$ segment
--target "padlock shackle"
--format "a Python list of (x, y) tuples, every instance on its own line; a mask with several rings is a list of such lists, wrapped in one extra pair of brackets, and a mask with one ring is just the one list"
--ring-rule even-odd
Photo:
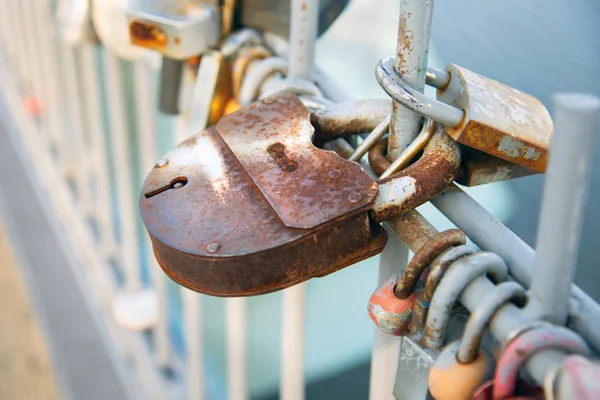
[[(368, 99), (354, 100), (335, 104), (324, 109), (314, 111), (311, 115), (311, 122), (315, 130), (315, 135), (323, 140), (328, 141), (335, 139), (335, 138), (375, 130), (389, 116), (392, 103), (391, 99), (383, 98), (378, 99)], [(385, 131), (380, 129), (383, 135)]]
[(259, 45), (255, 46), (242, 48), (237, 55), (232, 65), (232, 75), (231, 79), (233, 96), (235, 100), (239, 103), (240, 99), (240, 91), (247, 71), (249, 66), (252, 62), (270, 57), (271, 53), (266, 47)]
[(466, 244), (467, 239), (464, 233), (457, 229), (451, 229), (437, 234), (426, 243), (413, 257), (395, 286), (394, 293), (399, 299), (404, 299), (410, 296), (413, 292), (418, 281), (426, 267), (445, 249), (451, 246), (457, 246)]
[(503, 282), (496, 286), (495, 290), (484, 297), (478, 307), (471, 314), (466, 324), (457, 355), (458, 362), (465, 364), (471, 363), (477, 358), (481, 344), (486, 328), (497, 311), (509, 302), (513, 302), (522, 307), (526, 302), (527, 298), (527, 294), (524, 288), (516, 282)]
[(454, 305), (466, 287), (475, 279), (486, 274), (496, 282), (501, 282), (506, 280), (508, 276), (508, 268), (502, 259), (494, 253), (488, 252), (480, 252), (459, 259), (452, 264), (445, 273), (434, 294), (428, 315), (423, 341), (426, 346), (435, 349), (442, 347), (445, 341), (445, 331)]
[(497, 362), (493, 388), (493, 400), (506, 399), (513, 395), (515, 389), (520, 368), (531, 356), (540, 351), (547, 349), (559, 349), (566, 352), (589, 356), (591, 351), (586, 342), (576, 333), (564, 327), (556, 326), (549, 326), (527, 331), (513, 339), (505, 348)]
[[(424, 150), (420, 159), (413, 164), (389, 177), (378, 181), (379, 193), (371, 211), (371, 217), (376, 222), (381, 222), (400, 215), (425, 203), (438, 195), (453, 181), (459, 172), (461, 160), (461, 154), (457, 143), (446, 134), (442, 126), (438, 125), (434, 134)], [(385, 139), (369, 151), (369, 163), (377, 173), (381, 173), (392, 165), (385, 157)]]
[(287, 75), (288, 67), (287, 60), (280, 57), (270, 57), (256, 62), (251, 68), (249, 68), (240, 88), (239, 97), (239, 102), (242, 107), (244, 107), (256, 100), (259, 95), (259, 89), (266, 79), (273, 74), (278, 73), (283, 75)]
[(390, 96), (405, 107), (419, 114), (429, 118), (446, 126), (454, 128), (459, 126), (465, 117), (465, 111), (448, 105), (439, 101), (428, 98), (422, 93), (405, 83), (396, 73), (393, 66), (393, 58), (389, 57), (381, 60), (376, 67), (376, 77), (379, 83), (386, 92)]

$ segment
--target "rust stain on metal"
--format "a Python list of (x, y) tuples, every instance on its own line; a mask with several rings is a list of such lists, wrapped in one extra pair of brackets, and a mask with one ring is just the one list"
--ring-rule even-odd
[(274, 143), (267, 148), (267, 151), (271, 157), (279, 167), (282, 171), (291, 172), (295, 171), (298, 167), (298, 162), (290, 159), (285, 153), (285, 146), (281, 143)]
[[(228, 145), (279, 217), (287, 226), (297, 228), (312, 228), (349, 213), (369, 208), (376, 196), (378, 191), (377, 185), (358, 164), (349, 162), (334, 153), (318, 149), (312, 143), (313, 129), (310, 123), (309, 112), (294, 94), (279, 94), (248, 106), (243, 112), (233, 113), (222, 119), (216, 125), (217, 131)], [(273, 167), (274, 161), (266, 149), (274, 143), (279, 143), (285, 146), (285, 155), (298, 164), (297, 170), (291, 173)], [(332, 169), (337, 169), (343, 172), (341, 177), (334, 180), (330, 179), (328, 173)], [(357, 192), (363, 196), (359, 201), (351, 202), (347, 201), (348, 196)]]
[(461, 149), (463, 155), (462, 161), (461, 171), (455, 182), (468, 186), (475, 186), (483, 184), (502, 181), (536, 174), (536, 172), (528, 169), (519, 165), (490, 155), (466, 146)]
[[(452, 182), (459, 172), (461, 156), (460, 150), (456, 142), (441, 130), (438, 129), (424, 150), (422, 157), (412, 165), (385, 179), (378, 181), (380, 193), (376, 201), (371, 215), (374, 221), (379, 222), (398, 216), (407, 211), (416, 208), (439, 194)], [(382, 149), (382, 144), (373, 147), (369, 153), (369, 161), (374, 169), (379, 170), (384, 165), (389, 166), (389, 162), (385, 163), (383, 154), (374, 154)]]
[(540, 173), (545, 172), (553, 127), (552, 119), (543, 104), (533, 96), (450, 63), (447, 68), (451, 75), (449, 90), (442, 91), (438, 90), (438, 100), (465, 110), (465, 119), (456, 127), (445, 127), (448, 134), (461, 143), (466, 145)]
[[(324, 276), (381, 252), (388, 238), (381, 226), (370, 221), (367, 212), (376, 194), (376, 185), (359, 165), (345, 160), (331, 152), (309, 147), (311, 132), (307, 111), (294, 95), (283, 95), (270, 104), (258, 103), (223, 118), (219, 124), (182, 142), (164, 157), (168, 164), (152, 169), (145, 182), (142, 193), (151, 193), (180, 177), (187, 179), (187, 185), (176, 190), (165, 190), (148, 198), (142, 194), (140, 204), (142, 218), (151, 238), (156, 258), (166, 274), (178, 283), (192, 290), (216, 296), (244, 296), (262, 294), (282, 289), (314, 277)], [(283, 143), (287, 156), (298, 162), (298, 168), (291, 172), (282, 171), (266, 150), (273, 143)], [(357, 191), (363, 193), (364, 199), (356, 204), (349, 203), (346, 196)], [(289, 221), (315, 224), (308, 228), (292, 227), (282, 221)], [(333, 168), (344, 172), (341, 178), (331, 179), (327, 173)], [(269, 199), (264, 195), (271, 192), (277, 195)], [(236, 141), (240, 147), (231, 148)]]
[(361, 99), (363, 100), (352, 101), (336, 104), (314, 112), (311, 116), (311, 121), (315, 129), (316, 136), (325, 141), (329, 141), (335, 138), (342, 136), (370, 131), (374, 129), (380, 122), (388, 116), (392, 102), (390, 99)]
[(415, 210), (410, 210), (399, 216), (385, 222), (409, 248), (413, 253), (417, 253), (425, 244), (428, 241), (438, 233), (428, 220), (423, 217), (420, 213)]
[(166, 47), (168, 40), (166, 33), (156, 24), (138, 20), (130, 23), (129, 28), (133, 44), (156, 50), (162, 50)]
[(451, 246), (461, 245), (466, 243), (466, 237), (464, 233), (456, 228), (439, 233), (429, 240), (425, 244), (413, 257), (395, 287), (394, 292), (397, 297), (401, 299), (405, 298), (412, 294), (416, 285), (424, 270), (442, 251)]

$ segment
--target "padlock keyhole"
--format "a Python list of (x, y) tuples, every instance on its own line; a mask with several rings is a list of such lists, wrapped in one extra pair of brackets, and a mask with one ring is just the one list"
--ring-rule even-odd
[(286, 172), (292, 172), (296, 170), (299, 166), (298, 162), (289, 158), (285, 153), (285, 146), (281, 143), (274, 143), (267, 148), (267, 151), (272, 158), (279, 167), (282, 170)]
[(170, 183), (154, 190), (146, 193), (143, 195), (147, 198), (150, 198), (168, 190), (173, 189), (178, 189), (183, 187), (184, 186), (188, 183), (188, 179), (185, 177), (178, 177), (173, 179)]

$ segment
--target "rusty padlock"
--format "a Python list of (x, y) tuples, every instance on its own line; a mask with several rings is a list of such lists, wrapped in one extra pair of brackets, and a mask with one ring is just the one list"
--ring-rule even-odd
[(389, 95), (406, 107), (444, 125), (447, 133), (460, 143), (539, 173), (545, 172), (553, 127), (552, 119), (543, 104), (532, 96), (453, 64), (448, 64), (447, 69), (448, 78), (446, 85), (438, 89), (437, 95), (438, 101), (429, 99), (421, 93), (407, 85), (394, 71), (392, 58), (387, 58), (380, 61), (376, 69), (376, 75), (380, 84)]
[(514, 282), (505, 282), (498, 285), (495, 290), (482, 299), (481, 303), (471, 315), (467, 323), (461, 340), (450, 343), (440, 354), (430, 371), (428, 384), (430, 393), (437, 400), (470, 400), (474, 392), (481, 384), (493, 376), (494, 366), (494, 358), (481, 347), (486, 328), (494, 314), (509, 301), (513, 301), (523, 306), (526, 300), (526, 293), (524, 288)]
[(523, 331), (507, 343), (497, 362), (494, 379), (485, 383), (474, 392), (473, 400), (545, 399), (544, 393), (542, 389), (529, 384), (519, 378), (519, 370), (532, 355), (544, 349), (559, 349), (568, 353), (573, 353), (587, 356), (591, 353), (588, 345), (578, 334), (564, 327), (547, 325)]
[(452, 229), (438, 234), (428, 241), (423, 246), (414, 256), (402, 274), (395, 275), (387, 279), (383, 284), (379, 286), (371, 296), (368, 303), (368, 309), (369, 315), (378, 328), (385, 333), (397, 336), (405, 336), (410, 332), (415, 302), (421, 291), (414, 292), (418, 281), (424, 273), (427, 266), (436, 258), (440, 251), (450, 246), (457, 246), (466, 244), (466, 238), (463, 232), (457, 229)]
[[(157, 163), (144, 183), (140, 206), (143, 220), (150, 235), (158, 262), (173, 280), (193, 290), (217, 296), (243, 296), (260, 294), (282, 289), (314, 277), (323, 276), (381, 252), (387, 237), (380, 225), (374, 222), (398, 215), (433, 198), (452, 181), (460, 166), (460, 153), (455, 142), (439, 127), (417, 163), (380, 182), (374, 182), (359, 164), (343, 159), (333, 152), (322, 150), (312, 144), (313, 129), (308, 111), (294, 94), (278, 94), (264, 99), (223, 118), (213, 127), (184, 141)], [(437, 171), (435, 175), (421, 172), (425, 170)], [(442, 162), (439, 152), (447, 152)]]

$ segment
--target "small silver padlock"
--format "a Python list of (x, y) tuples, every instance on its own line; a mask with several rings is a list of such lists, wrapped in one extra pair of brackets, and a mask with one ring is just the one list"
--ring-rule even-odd
[(437, 95), (438, 101), (432, 100), (408, 85), (394, 71), (392, 58), (387, 58), (380, 61), (376, 69), (376, 75), (380, 84), (388, 94), (407, 108), (444, 125), (446, 132), (454, 139), (460, 143), (540, 173), (545, 173), (553, 128), (552, 119), (543, 104), (532, 96), (453, 64), (447, 66), (447, 84), (438, 88)]
[(471, 315), (467, 323), (461, 340), (450, 343), (440, 354), (430, 371), (429, 378), (429, 391), (436, 400), (471, 400), (474, 391), (484, 382), (493, 377), (494, 365), (494, 360), (491, 355), (482, 348), (482, 343), (484, 336), (485, 330), (493, 316), (498, 310), (511, 300), (523, 306), (526, 300), (526, 290), (515, 282), (504, 282), (497, 286), (495, 290), (482, 299), (481, 303)]

